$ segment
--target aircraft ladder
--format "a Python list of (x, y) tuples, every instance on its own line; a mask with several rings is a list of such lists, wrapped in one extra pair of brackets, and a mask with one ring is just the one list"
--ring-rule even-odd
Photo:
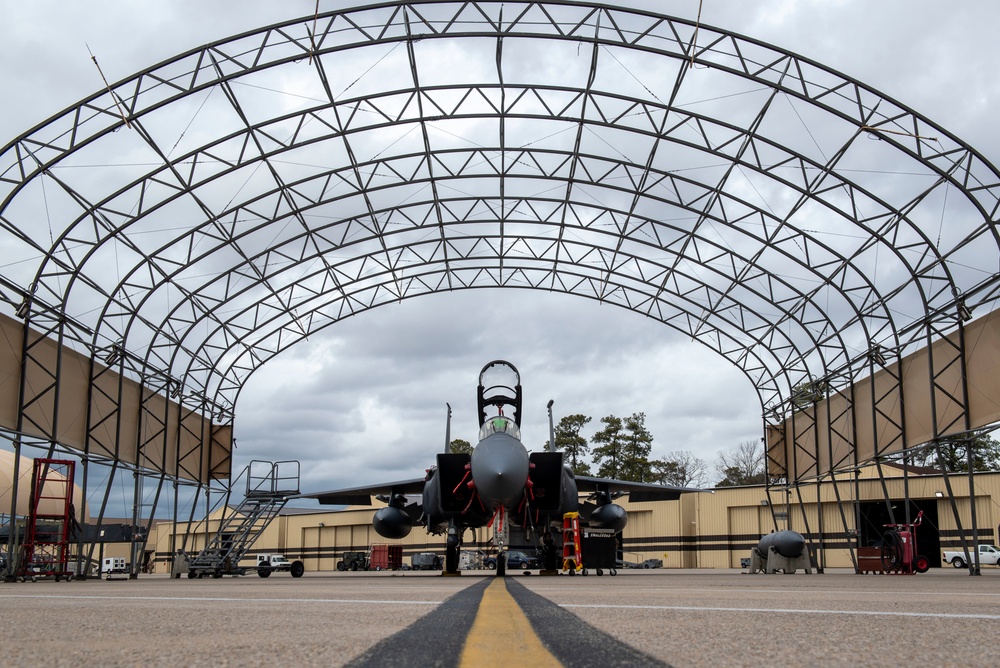
[(247, 489), (245, 497), (233, 511), (221, 521), (218, 529), (206, 547), (188, 561), (188, 577), (220, 577), (225, 574), (242, 575), (248, 570), (238, 564), (257, 539), (282, 510), (289, 496), (299, 493), (299, 461), (272, 462), (252, 461), (243, 472), (247, 477)]
[(568, 512), (563, 515), (564, 520), (563, 537), (563, 570), (569, 572), (569, 575), (574, 575), (583, 568), (579, 522), (579, 513), (575, 512)]

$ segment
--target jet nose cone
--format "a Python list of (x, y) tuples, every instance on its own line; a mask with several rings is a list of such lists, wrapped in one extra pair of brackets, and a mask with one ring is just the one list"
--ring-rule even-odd
[(529, 469), (528, 453), (520, 441), (504, 433), (498, 433), (487, 437), (478, 444), (473, 452), (471, 460), (471, 473), (480, 496), (495, 504), (513, 501), (523, 490), (527, 480)]

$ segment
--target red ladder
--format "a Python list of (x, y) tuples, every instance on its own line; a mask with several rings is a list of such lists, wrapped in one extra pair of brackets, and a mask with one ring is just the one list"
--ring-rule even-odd
[(579, 523), (579, 512), (570, 512), (564, 514), (563, 541), (563, 570), (568, 571), (571, 576), (583, 568)]
[(74, 519), (72, 501), (74, 482), (75, 461), (47, 459), (35, 459), (32, 483), (32, 497), (18, 575), (23, 578), (36, 578), (40, 576), (54, 576), (57, 581), (63, 577), (72, 580), (73, 573), (68, 570), (69, 543)]

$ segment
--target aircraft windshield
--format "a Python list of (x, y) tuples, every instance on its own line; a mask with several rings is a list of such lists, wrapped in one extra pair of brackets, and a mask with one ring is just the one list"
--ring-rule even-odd
[(502, 416), (496, 416), (488, 420), (482, 425), (479, 436), (480, 441), (495, 433), (505, 433), (520, 441), (520, 431), (518, 426), (512, 419)]

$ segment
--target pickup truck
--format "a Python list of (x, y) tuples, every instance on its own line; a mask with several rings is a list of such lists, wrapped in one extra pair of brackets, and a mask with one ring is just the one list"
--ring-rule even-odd
[(269, 577), (272, 572), (290, 572), (293, 578), (301, 577), (304, 572), (304, 564), (298, 560), (291, 562), (284, 556), (280, 554), (257, 554), (257, 572), (259, 577), (264, 578)]
[[(1000, 565), (1000, 547), (982, 544), (978, 546), (979, 554), (979, 561), (981, 565)], [(945, 563), (950, 563), (956, 568), (965, 568), (967, 565), (964, 551), (946, 551), (943, 553)], [(970, 554), (973, 559), (975, 558)]]

